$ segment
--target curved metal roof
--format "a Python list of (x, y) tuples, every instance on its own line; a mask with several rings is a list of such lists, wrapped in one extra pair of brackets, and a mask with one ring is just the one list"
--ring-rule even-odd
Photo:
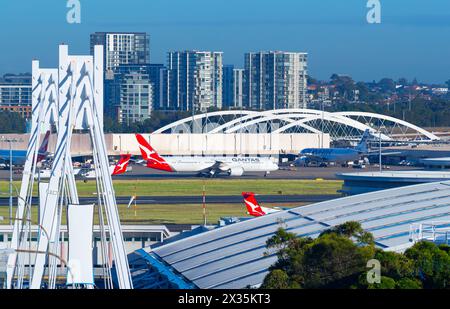
[[(363, 112), (331, 112), (309, 109), (280, 109), (276, 110), (257, 111), (237, 110), (219, 111), (195, 115), (176, 121), (157, 130), (153, 133), (175, 132), (181, 128), (183, 132), (188, 132), (193, 123), (201, 128), (200, 132), (194, 133), (231, 133), (244, 130), (249, 130), (262, 124), (278, 121), (280, 126), (273, 126), (272, 132), (279, 133), (287, 131), (297, 127), (308, 132), (317, 133), (324, 129), (330, 132), (332, 138), (347, 138), (356, 134), (356, 135), (368, 129), (373, 133), (377, 133), (380, 129), (384, 140), (393, 140), (395, 136), (403, 139), (418, 139), (439, 140), (439, 137), (411, 123), (392, 117), (380, 114)], [(325, 122), (329, 124), (324, 126), (320, 123)]]
[(374, 235), (377, 246), (386, 250), (401, 251), (412, 245), (409, 238), (411, 224), (435, 221), (450, 221), (450, 182), (436, 182), (405, 187), (346, 197), (287, 210), (233, 224), (152, 248), (145, 248), (139, 252), (150, 254), (153, 258), (157, 258), (176, 274), (201, 288), (243, 288), (261, 284), (270, 267), (277, 259), (275, 255), (265, 255), (265, 242), (274, 234), (281, 224), (289, 231), (301, 236), (317, 237), (321, 232), (333, 226), (349, 221), (359, 221), (363, 227)]

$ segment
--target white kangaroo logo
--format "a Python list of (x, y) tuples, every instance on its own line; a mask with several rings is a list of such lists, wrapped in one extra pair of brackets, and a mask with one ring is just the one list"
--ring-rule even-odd
[(247, 200), (245, 200), (246, 204), (251, 207), (251, 208), (254, 212), (257, 207), (256, 205), (255, 205), (251, 202)]
[(145, 152), (147, 157), (146, 159), (148, 159), (152, 157), (150, 156), (156, 153), (154, 150), (150, 150), (146, 147), (142, 145), (139, 145), (140, 149), (141, 149)]
[(245, 200), (245, 202), (251, 209), (253, 213), (258, 213), (256, 214), (264, 215), (265, 213), (262, 209), (258, 209), (258, 206), (247, 200)]
[(118, 169), (117, 171), (122, 171), (124, 169), (126, 164), (127, 164), (129, 160), (126, 161), (117, 165)]

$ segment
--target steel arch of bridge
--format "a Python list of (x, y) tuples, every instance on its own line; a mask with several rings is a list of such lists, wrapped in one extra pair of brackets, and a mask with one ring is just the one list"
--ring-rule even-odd
[[(354, 112), (350, 111), (346, 112), (340, 112), (334, 113), (348, 118), (355, 117), (357, 122), (368, 123), (372, 123), (374, 119), (379, 122), (376, 129), (381, 131), (390, 136), (396, 136), (395, 128), (399, 130), (399, 135), (407, 135), (409, 129), (416, 132), (415, 138), (420, 138), (420, 134), (424, 136), (431, 140), (439, 140), (439, 137), (431, 133), (426, 130), (415, 125), (400, 119), (385, 115), (367, 112)], [(395, 125), (385, 125), (390, 122)]]
[[(182, 125), (188, 124), (189, 122), (202, 120), (206, 120), (207, 123), (209, 118), (215, 117), (222, 118), (225, 116), (234, 116), (235, 119), (239, 115), (247, 115), (256, 114), (260, 113), (255, 111), (237, 110), (232, 110), (230, 111), (221, 111), (199, 114), (192, 116), (176, 121), (161, 128), (153, 132), (154, 134), (163, 133), (166, 131), (173, 130)], [(207, 133), (209, 132), (204, 132)]]
[[(277, 120), (289, 123), (289, 124), (298, 122), (296, 119), (302, 119), (306, 116), (302, 114), (280, 115), (274, 115), (268, 114), (270, 115), (254, 119), (246, 119), (249, 121), (241, 122), (237, 119), (239, 124), (233, 125), (236, 123), (230, 124), (228, 123), (219, 127), (218, 127), (208, 133), (217, 133), (222, 132), (227, 134), (231, 133), (235, 133), (242, 130), (259, 124), (268, 122), (269, 123), (272, 121)], [(322, 132), (315, 128), (304, 123), (300, 123), (298, 126), (312, 133), (322, 134)], [(275, 130), (278, 130), (278, 128), (274, 130), (271, 132), (275, 134)], [(283, 127), (288, 124), (281, 126)]]
[[(250, 121), (252, 122), (257, 119), (261, 119), (260, 123), (264, 121), (280, 120), (284, 120), (290, 122), (289, 118), (293, 120), (297, 118), (303, 118), (311, 115), (315, 115), (317, 112), (316, 110), (306, 109), (281, 109), (279, 110), (271, 110), (259, 112), (255, 114), (251, 114), (240, 117), (226, 123), (207, 133), (230, 133), (226, 131), (229, 131), (234, 126), (243, 124)], [(305, 128), (315, 133), (319, 133), (321, 132), (311, 127), (305, 126)], [(273, 115), (278, 115), (278, 117), (273, 117)], [(253, 123), (258, 123), (257, 121)]]
[[(174, 133), (176, 129), (183, 126), (187, 128), (194, 123), (198, 126), (200, 132), (209, 134), (242, 132), (242, 130), (250, 131), (257, 126), (268, 124), (272, 133), (281, 133), (293, 130), (296, 132), (303, 131), (314, 133), (329, 133), (333, 140), (359, 138), (364, 130), (368, 129), (375, 134), (381, 131), (383, 140), (405, 140), (412, 136), (410, 139), (435, 140), (440, 140), (437, 136), (411, 123), (392, 117), (380, 114), (364, 112), (328, 112), (310, 109), (278, 109), (280, 110), (256, 111), (238, 110), (222, 111), (200, 114), (184, 118), (158, 129), (153, 133)], [(273, 123), (279, 123), (279, 128), (274, 128)]]

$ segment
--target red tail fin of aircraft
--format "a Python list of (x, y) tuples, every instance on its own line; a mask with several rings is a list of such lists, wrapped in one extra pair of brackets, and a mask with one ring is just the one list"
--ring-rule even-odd
[(112, 175), (117, 175), (125, 173), (131, 157), (130, 153), (125, 155), (121, 155), (121, 157), (119, 161), (115, 167), (112, 173)]
[(136, 138), (138, 142), (139, 146), (143, 159), (147, 161), (147, 167), (160, 170), (172, 172), (173, 170), (169, 164), (160, 156), (158, 154), (151, 146), (143, 136), (139, 134), (136, 134)]
[(50, 130), (48, 130), (40, 147), (38, 151), (37, 163), (45, 159), (47, 155), (48, 143), (49, 145)]
[(257, 201), (253, 192), (242, 192), (242, 195), (244, 198), (245, 205), (247, 209), (249, 215), (256, 216), (256, 217), (260, 216), (264, 216), (266, 214), (261, 207)]

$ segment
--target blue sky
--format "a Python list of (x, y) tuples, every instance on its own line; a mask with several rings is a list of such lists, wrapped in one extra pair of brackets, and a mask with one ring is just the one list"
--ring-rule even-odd
[(31, 59), (39, 58), (44, 66), (55, 66), (57, 58), (57, 45), (62, 42), (69, 44), (72, 53), (89, 53), (89, 33), (97, 31), (144, 31), (150, 34), (151, 63), (164, 63), (167, 50), (196, 49), (224, 51), (224, 63), (243, 67), (244, 53), (249, 51), (270, 50), (303, 51), (309, 53), (309, 71), (312, 76), (322, 79), (328, 79), (332, 73), (350, 74), (357, 80), (378, 80), (383, 77), (418, 79), (422, 81), (441, 83), (450, 78), (450, 0), (380, 0), (382, 7), (382, 23), (375, 25), (366, 23), (367, 0), (170, 0), (80, 0), (82, 7), (81, 24), (67, 24), (66, 19), (66, 0), (0, 0), (0, 73), (31, 71)]

